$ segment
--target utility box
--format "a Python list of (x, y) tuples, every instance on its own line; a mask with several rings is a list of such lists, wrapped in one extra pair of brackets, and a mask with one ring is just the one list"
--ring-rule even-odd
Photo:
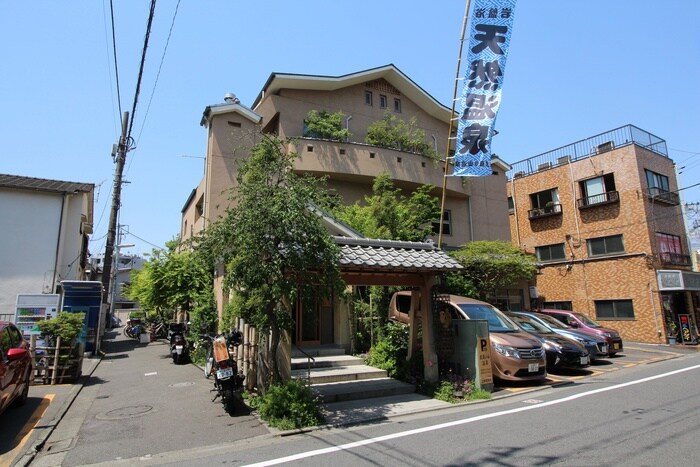
[(476, 387), (489, 391), (493, 391), (493, 376), (491, 366), (490, 344), (488, 322), (484, 320), (452, 320), (454, 335), (454, 353), (451, 359), (456, 372), (462, 376), (467, 377), (474, 382)]
[[(78, 338), (78, 341), (85, 344), (85, 351), (90, 352), (95, 351), (98, 336), (101, 336), (102, 330), (98, 329), (100, 325), (100, 319), (102, 300), (103, 287), (101, 282), (97, 281), (62, 281), (61, 284), (63, 291), (62, 311), (75, 313), (82, 312), (86, 315), (83, 331)], [(104, 327), (104, 315), (103, 317), (101, 327)]]

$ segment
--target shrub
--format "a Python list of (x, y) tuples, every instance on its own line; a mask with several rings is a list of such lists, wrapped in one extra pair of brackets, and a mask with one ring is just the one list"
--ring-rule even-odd
[(407, 371), (409, 366), (406, 360), (408, 352), (408, 327), (400, 323), (388, 322), (384, 329), (384, 334), (370, 351), (366, 358), (367, 364), (387, 371), (388, 376), (403, 380), (407, 375)]
[(344, 141), (352, 136), (350, 132), (342, 126), (345, 115), (341, 112), (329, 113), (324, 110), (321, 111), (311, 110), (307, 115), (304, 121), (305, 128), (303, 136), (321, 139), (326, 139), (336, 141)]
[(38, 322), (38, 326), (41, 336), (49, 342), (55, 344), (56, 337), (61, 337), (62, 345), (70, 345), (76, 339), (83, 329), (85, 317), (85, 313), (58, 312), (57, 317)]
[(283, 430), (317, 425), (323, 422), (323, 417), (320, 411), (320, 401), (315, 397), (310, 388), (301, 380), (292, 379), (288, 381), (270, 386), (265, 395), (255, 396), (247, 396), (250, 405), (258, 410), (262, 419), (269, 425)]
[(425, 135), (424, 131), (417, 127), (415, 116), (408, 122), (398, 118), (387, 110), (382, 120), (376, 121), (369, 125), (365, 141), (369, 144), (391, 149), (415, 152), (436, 160), (437, 156), (435, 149), (425, 142)]

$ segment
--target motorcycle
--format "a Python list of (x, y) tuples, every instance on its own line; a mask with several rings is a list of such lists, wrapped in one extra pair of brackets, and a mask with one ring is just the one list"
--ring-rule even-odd
[(169, 344), (170, 352), (174, 364), (178, 364), (185, 363), (189, 358), (189, 347), (185, 337), (185, 325), (182, 323), (170, 323), (168, 332), (169, 336)]
[(211, 346), (209, 347), (205, 364), (205, 373), (206, 377), (214, 376), (214, 390), (217, 393), (212, 400), (212, 402), (220, 397), (225, 410), (229, 415), (233, 415), (235, 411), (235, 395), (242, 390), (245, 377), (238, 369), (237, 363), (232, 357), (228, 347), (238, 347), (242, 341), (242, 333), (236, 329), (228, 335), (221, 334), (214, 337), (208, 336), (211, 341)]

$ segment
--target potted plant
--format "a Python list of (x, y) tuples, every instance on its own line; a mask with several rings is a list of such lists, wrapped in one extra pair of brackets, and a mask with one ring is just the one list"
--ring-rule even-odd
[[(81, 374), (84, 343), (78, 342), (85, 325), (85, 313), (60, 312), (56, 317), (39, 322), (38, 326), (41, 338), (46, 342), (46, 352), (47, 368), (63, 368), (62, 375), (77, 378)], [(58, 359), (54, 358), (57, 354)]]
[(677, 340), (678, 332), (678, 327), (676, 323), (672, 321), (668, 321), (668, 341), (670, 345), (676, 344)]

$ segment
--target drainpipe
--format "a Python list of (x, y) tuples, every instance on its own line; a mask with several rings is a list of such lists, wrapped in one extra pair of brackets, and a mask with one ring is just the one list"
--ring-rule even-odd
[(520, 249), (521, 245), (519, 230), (519, 225), (517, 205), (517, 199), (514, 185), (515, 181), (515, 176), (511, 180), (511, 192), (513, 203), (513, 212), (514, 218), (515, 230), (517, 245)]
[(59, 259), (63, 252), (63, 245), (64, 231), (66, 212), (65, 206), (67, 194), (65, 191), (62, 195), (60, 220), (59, 224), (56, 243), (56, 248), (54, 265), (54, 269), (52, 277), (51, 286), (51, 293), (56, 293), (56, 281), (58, 273)]

